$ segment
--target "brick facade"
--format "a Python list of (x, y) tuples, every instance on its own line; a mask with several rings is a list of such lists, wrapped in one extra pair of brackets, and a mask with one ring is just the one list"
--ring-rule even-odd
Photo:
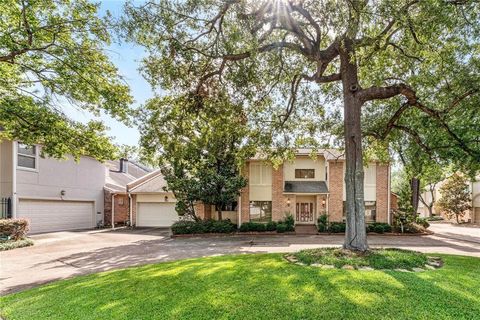
[(208, 205), (201, 202), (199, 202), (195, 204), (195, 208), (194, 208), (196, 216), (201, 219), (210, 219), (212, 218), (212, 214), (211, 205)]
[(343, 185), (344, 175), (343, 162), (337, 161), (329, 161), (328, 184), (329, 191), (330, 193), (328, 202), (328, 209), (329, 221), (343, 221)]
[[(249, 220), (250, 207), (249, 194), (249, 183), (247, 183), (247, 186), (241, 190), (241, 202), (240, 200), (241, 213), (240, 215), (241, 221), (239, 221), (239, 225), (244, 222), (248, 222)], [(242, 175), (248, 179), (249, 179), (249, 163), (247, 162), (244, 166), (243, 170), (242, 171)]]
[(388, 190), (389, 182), (389, 164), (383, 164), (377, 163), (376, 170), (376, 222), (384, 222), (384, 223), (388, 222), (388, 202), (389, 188)]
[(286, 200), (283, 194), (284, 183), (284, 179), (283, 164), (276, 169), (272, 167), (272, 221), (276, 221), (283, 220), (285, 216), (285, 212)]
[[(114, 198), (114, 204), (115, 208), (114, 212), (115, 218), (115, 225), (124, 225), (129, 219), (129, 202), (128, 195), (124, 194), (116, 194)], [(108, 226), (112, 226), (112, 192), (104, 190), (104, 225)]]

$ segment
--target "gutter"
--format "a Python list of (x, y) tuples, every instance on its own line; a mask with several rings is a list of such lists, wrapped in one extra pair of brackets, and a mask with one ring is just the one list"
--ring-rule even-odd
[(17, 169), (16, 171), (17, 163), (17, 143), (16, 141), (12, 141), (12, 191), (12, 218), (16, 219), (17, 215)]

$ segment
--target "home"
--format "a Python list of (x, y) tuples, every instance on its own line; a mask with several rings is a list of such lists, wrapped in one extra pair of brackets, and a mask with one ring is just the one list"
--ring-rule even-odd
[[(466, 213), (461, 220), (465, 222), (470, 222), (480, 224), (480, 176), (477, 176), (474, 180), (469, 182), (468, 187), (470, 191), (472, 201), (471, 205), (472, 209), (467, 212)], [(434, 202), (439, 200), (441, 197), (440, 188), (445, 180), (436, 184), (430, 191), (427, 185), (426, 191), (423, 191), (421, 195), (426, 204), (430, 205), (432, 202), (432, 197)], [(420, 200), (418, 211), (421, 217), (429, 217), (430, 213), (426, 205)], [(437, 215), (443, 215), (438, 210), (434, 204), (433, 209), (433, 213)]]
[[(121, 158), (123, 159), (113, 161), (111, 160), (105, 162), (106, 172), (105, 176), (104, 199), (104, 219), (103, 221), (105, 226), (132, 225), (132, 207), (136, 197), (136, 195), (127, 192), (127, 185), (133, 181), (143, 177), (153, 171), (152, 170), (136, 162)], [(114, 224), (111, 223), (113, 219)]]
[(28, 146), (16, 141), (2, 140), (0, 144), (0, 197), (10, 205), (2, 207), (4, 211), (1, 215), (29, 219), (31, 231), (33, 233), (92, 228), (102, 223), (103, 218), (105, 175), (105, 166), (91, 157), (82, 157), (78, 163), (71, 157), (61, 160), (40, 156), (41, 145)]
[[(346, 198), (344, 181), (345, 161), (343, 154), (336, 150), (321, 150), (312, 157), (312, 149), (299, 149), (293, 161), (287, 161), (275, 168), (263, 159), (259, 158), (252, 159), (247, 162), (242, 173), (248, 178), (248, 184), (242, 191), (238, 201), (222, 208), (222, 216), (239, 225), (248, 221), (265, 222), (283, 220), (286, 214), (291, 214), (298, 225), (314, 225), (321, 214), (327, 214), (330, 221), (343, 221), (345, 216), (344, 203)], [(132, 219), (137, 226), (151, 226), (162, 227), (169, 226), (179, 217), (175, 212), (175, 199), (173, 194), (166, 191), (167, 185), (160, 171), (158, 170), (127, 185), (127, 192), (136, 197), (132, 204)], [(365, 168), (365, 181), (364, 185), (366, 216), (366, 221), (391, 223), (390, 165), (372, 161)], [(205, 219), (218, 219), (217, 210), (213, 205), (197, 204), (195, 209), (198, 217)]]

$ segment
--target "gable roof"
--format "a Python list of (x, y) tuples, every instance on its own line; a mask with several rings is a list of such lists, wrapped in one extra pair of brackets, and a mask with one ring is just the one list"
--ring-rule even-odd
[(151, 169), (145, 167), (133, 161), (129, 161), (128, 166), (128, 173), (124, 173), (120, 171), (120, 160), (109, 160), (105, 162), (106, 172), (106, 176), (105, 189), (106, 189), (112, 192), (123, 193), (127, 192), (127, 184), (140, 178), (150, 173)]
[(167, 187), (167, 183), (160, 169), (158, 169), (132, 182), (127, 185), (127, 190), (132, 193), (164, 193)]

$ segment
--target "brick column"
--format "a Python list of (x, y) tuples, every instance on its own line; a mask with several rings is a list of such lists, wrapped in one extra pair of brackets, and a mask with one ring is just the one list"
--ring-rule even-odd
[(137, 205), (136, 196), (135, 194), (130, 196), (132, 196), (131, 202), (132, 201), (131, 207), (132, 213), (132, 225), (136, 225), (137, 215)]
[(377, 163), (376, 168), (376, 222), (384, 222), (384, 223), (388, 222), (388, 196), (389, 190), (388, 191), (389, 168), (389, 164), (383, 164)]
[(112, 194), (110, 191), (104, 190), (104, 220), (103, 222), (105, 226), (110, 225), (111, 225), (111, 219), (112, 199)]
[(283, 171), (283, 165), (280, 165), (278, 169), (272, 168), (272, 221), (278, 221), (284, 219), (285, 214), (284, 211), (284, 204), (285, 200), (283, 194), (284, 181), (283, 176), (284, 176)]
[(239, 225), (244, 222), (248, 222), (250, 218), (249, 216), (250, 212), (250, 207), (249, 209), (250, 204), (249, 195), (249, 184), (250, 182), (248, 181), (249, 177), (249, 162), (247, 162), (244, 166), (242, 171), (242, 175), (246, 178), (247, 178), (247, 186), (241, 190), (241, 211)]
[(329, 172), (328, 176), (329, 180), (329, 193), (330, 191), (329, 200), (329, 211), (328, 213), (330, 221), (343, 221), (343, 183), (344, 177), (343, 162), (337, 161), (330, 161), (329, 164)]

